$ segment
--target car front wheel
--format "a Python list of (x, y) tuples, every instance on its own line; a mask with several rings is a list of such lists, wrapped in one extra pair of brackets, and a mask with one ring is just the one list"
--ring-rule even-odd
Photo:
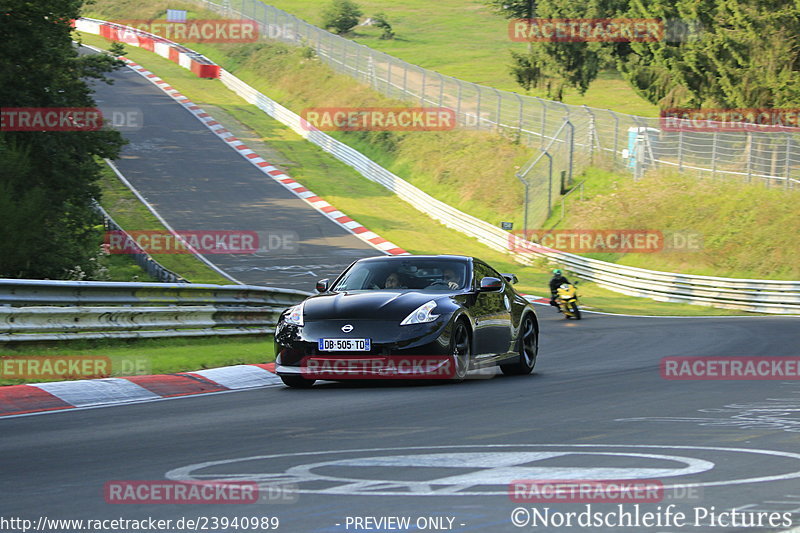
[(520, 348), (518, 361), (514, 363), (500, 365), (502, 372), (507, 375), (525, 375), (531, 373), (535, 365), (538, 353), (538, 337), (533, 319), (529, 314), (524, 318), (521, 330)]
[(451, 353), (453, 358), (453, 362), (455, 366), (452, 381), (459, 382), (464, 380), (469, 369), (471, 350), (469, 334), (467, 327), (462, 320), (456, 323), (451, 340)]

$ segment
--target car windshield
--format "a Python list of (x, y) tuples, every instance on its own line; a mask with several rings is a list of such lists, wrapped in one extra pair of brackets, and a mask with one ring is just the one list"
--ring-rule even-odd
[(388, 258), (384, 260), (375, 260), (359, 262), (352, 266), (330, 290), (337, 291), (400, 290), (416, 290), (449, 291), (463, 289), (468, 281), (468, 263), (461, 261), (438, 259), (400, 259)]

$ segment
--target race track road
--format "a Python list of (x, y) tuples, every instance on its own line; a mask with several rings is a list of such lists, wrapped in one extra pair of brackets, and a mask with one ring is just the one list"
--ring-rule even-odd
[[(356, 528), (356, 518), (407, 517), (423, 531), (698, 531), (689, 527), (529, 527), (517, 528), (510, 522), (512, 514), (523, 522), (531, 507), (552, 513), (585, 510), (587, 503), (513, 503), (507, 495), (509, 482), (520, 479), (647, 479), (693, 486), (678, 493), (669, 488), (668, 501), (639, 504), (642, 512), (675, 503), (691, 523), (696, 515), (731, 510), (774, 512), (798, 526), (800, 516), (800, 382), (791, 380), (757, 381), (670, 381), (659, 376), (659, 361), (665, 356), (798, 356), (798, 320), (791, 318), (641, 318), (589, 315), (581, 322), (567, 322), (543, 307), (540, 358), (533, 376), (473, 379), (457, 385), (320, 383), (308, 391), (276, 387), (248, 391), (0, 420), (0, 508), (4, 517), (117, 519), (278, 516), (281, 532), (398, 531), (388, 527)], [(290, 484), (299, 491), (282, 495), (294, 501), (231, 505), (117, 505), (104, 502), (103, 485), (111, 480), (219, 479), (232, 478), (269, 485)], [(712, 527), (702, 531), (775, 531), (791, 529), (781, 522), (775, 528)], [(592, 511), (614, 511), (617, 503), (592, 503)], [(623, 510), (633, 512), (635, 503), (626, 503)]]
[(307, 290), (312, 290), (316, 280), (337, 275), (354, 260), (382, 254), (321, 214), (250, 164), (183, 108), (158, 88), (130, 69), (124, 68), (110, 75), (114, 85), (95, 84), (97, 104), (110, 117), (109, 110), (138, 111), (143, 113), (141, 129), (127, 128), (122, 134), (130, 141), (116, 162), (120, 170), (176, 231), (194, 230), (259, 232), (262, 241), (268, 244), (272, 235), (273, 248), (254, 254), (206, 254), (208, 259), (243, 283)]

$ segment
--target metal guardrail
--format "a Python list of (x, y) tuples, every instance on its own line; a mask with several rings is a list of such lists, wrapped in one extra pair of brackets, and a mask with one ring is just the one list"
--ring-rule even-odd
[(430, 217), (495, 249), (511, 253), (519, 263), (532, 264), (541, 259), (562, 265), (579, 276), (619, 293), (650, 298), (658, 301), (677, 302), (754, 312), (778, 314), (800, 314), (800, 282), (726, 278), (668, 273), (618, 265), (545, 248), (537, 249), (537, 245), (463, 212), (431, 196), (387, 170), (359, 152), (319, 130), (309, 129), (300, 116), (261, 93), (224, 69), (220, 69), (220, 79), (229, 89), (319, 147), (353, 168), (368, 179), (380, 184)]
[(95, 201), (93, 207), (103, 218), (104, 226), (107, 231), (113, 231), (122, 232), (125, 236), (125, 240), (122, 249), (137, 251), (126, 254), (134, 260), (146, 273), (160, 282), (169, 283), (189, 283), (189, 281), (168, 269), (163, 266), (154, 259), (143, 249), (136, 242), (122, 227), (118, 225), (112, 216)]
[(309, 293), (289, 289), (236, 285), (226, 286), (198, 284), (137, 283), (0, 279), (0, 342), (11, 342), (111, 338), (132, 338), (266, 334), (272, 332), (280, 312), (303, 300)]

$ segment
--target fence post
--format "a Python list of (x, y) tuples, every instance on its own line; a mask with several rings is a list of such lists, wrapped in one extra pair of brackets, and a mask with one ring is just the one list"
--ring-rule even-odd
[(391, 80), (392, 64), (391, 57), (390, 59), (387, 55), (388, 60), (387, 75), (387, 93), (388, 91), (390, 96), (391, 96), (392, 86)]
[(407, 83), (408, 68), (408, 64), (404, 64), (403, 75), (403, 92), (406, 96), (408, 94)]
[(590, 158), (590, 163), (593, 163), (594, 150), (596, 135), (596, 131), (595, 116), (592, 112), (589, 107), (584, 104), (583, 105), (584, 110), (589, 114), (590, 118), (589, 140)]
[(515, 95), (518, 101), (518, 107), (519, 111), (518, 116), (518, 135), (521, 137), (523, 117), (523, 105), (524, 107), (523, 101), (521, 97), (517, 92), (512, 93)]
[(544, 145), (544, 141), (546, 133), (546, 120), (547, 108), (546, 106), (540, 97), (536, 97), (540, 104), (542, 108), (541, 121), (540, 141), (540, 146), (543, 147)]
[(615, 123), (614, 129), (613, 154), (614, 160), (616, 160), (618, 156), (618, 151), (619, 129), (619, 118), (616, 113), (610, 110), (606, 110), (611, 114), (614, 119)]
[(567, 125), (569, 129), (569, 136), (570, 140), (567, 148), (569, 156), (568, 157), (568, 183), (572, 184), (573, 176), (573, 169), (574, 147), (575, 127), (568, 118), (565, 121), (565, 125)]
[(420, 102), (421, 106), (425, 106), (425, 98), (426, 80), (426, 76), (427, 70), (426, 69), (422, 69), (423, 73), (422, 81), (422, 85), (420, 97)]
[(496, 119), (497, 131), (500, 131), (501, 125), (501, 108), (502, 98), (499, 92), (496, 88), (493, 88), (497, 98)]
[(480, 129), (481, 125), (481, 93), (480, 86), (473, 83), (477, 91), (477, 102), (476, 117), (477, 129)]
[(717, 152), (718, 135), (718, 131), (714, 131), (712, 141), (713, 145), (712, 146), (712, 178), (713, 180), (716, 176)]
[[(457, 93), (457, 97), (456, 118), (457, 122), (459, 121), (461, 112), (462, 92), (462, 83), (460, 79), (454, 78), (456, 80), (458, 88)], [(464, 125), (467, 126), (466, 118), (465, 116)]]
[(526, 179), (523, 178), (519, 173), (515, 173), (515, 175), (523, 184), (525, 190), (524, 195), (524, 211), (523, 236), (526, 241), (528, 237), (528, 213), (529, 191), (529, 185)]
[(752, 161), (753, 143), (753, 139), (752, 132), (748, 131), (747, 132), (746, 142), (747, 146), (747, 159), (746, 163), (747, 177), (747, 182), (750, 183), (752, 179)]
[(790, 165), (791, 147), (792, 137), (790, 133), (785, 133), (786, 138), (785, 167), (785, 181), (784, 186), (788, 189), (790, 178)]
[(438, 75), (440, 84), (439, 98), (438, 103), (438, 107), (442, 108), (443, 98), (444, 80), (442, 74), (437, 72), (436, 74)]
[(551, 214), (552, 208), (552, 180), (553, 160), (552, 156), (546, 151), (544, 151), (544, 155), (548, 158), (548, 205), (547, 218), (549, 218)]
[(683, 142), (684, 132), (682, 127), (679, 127), (678, 146), (678, 168), (679, 172), (683, 172)]

